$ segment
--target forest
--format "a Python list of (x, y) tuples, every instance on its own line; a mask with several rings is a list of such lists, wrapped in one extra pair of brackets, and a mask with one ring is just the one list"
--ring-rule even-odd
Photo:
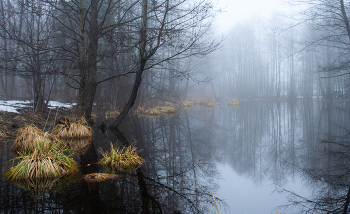
[(229, 98), (244, 100), (263, 100), (276, 99), (280, 100), (307, 99), (346, 99), (349, 95), (349, 48), (350, 29), (347, 15), (349, 2), (320, 0), (298, 1), (289, 1), (290, 12), (276, 12), (266, 19), (260, 18), (258, 14), (236, 24), (229, 30), (227, 35), (222, 35), (213, 28), (215, 17), (223, 11), (210, 1), (167, 0), (159, 1), (154, 0), (64, 1), (7, 1), (1, 0), (1, 21), (0, 26), (1, 50), (1, 76), (0, 81), (2, 99), (32, 99), (34, 110), (40, 112), (46, 109), (49, 100), (76, 103), (76, 114), (89, 120), (94, 105), (103, 105), (107, 103), (121, 112), (118, 124), (135, 103), (145, 105), (156, 100), (176, 102), (192, 99), (211, 100), (215, 102)]
[[(231, 13), (217, 0), (0, 0), (0, 99), (3, 103), (19, 100), (24, 104), (14, 112), (0, 111), (0, 173), (0, 204), (4, 213), (16, 212), (43, 213), (48, 210), (61, 213), (207, 213), (206, 205), (218, 202), (221, 214), (226, 212), (226, 203), (238, 213), (254, 213), (251, 207), (266, 198), (268, 202), (253, 207), (264, 213), (303, 213), (347, 213), (350, 202), (349, 172), (350, 34), (349, 12), (350, 0), (284, 0), (285, 7), (267, 16), (256, 14), (236, 22), (227, 29), (220, 29), (218, 19), (223, 13)], [(272, 197), (259, 196), (259, 186), (275, 186), (274, 192), (287, 195), (287, 201), (277, 203)], [(113, 152), (126, 154), (128, 148), (134, 156), (117, 167), (108, 158)], [(285, 187), (292, 181), (308, 190), (307, 195)], [(51, 162), (55, 167), (37, 165), (53, 157), (62, 158)], [(257, 198), (257, 202), (246, 184), (252, 180)], [(226, 173), (229, 183), (224, 186), (219, 175)], [(65, 107), (53, 108), (52, 101), (63, 103)], [(124, 166), (138, 158), (139, 164)], [(156, 111), (169, 111), (158, 115)], [(54, 170), (46, 173), (42, 168)], [(271, 212), (275, 205), (281, 207)], [(230, 197), (221, 199), (227, 193)], [(30, 166), (35, 169), (28, 173)]]
[(207, 37), (212, 20), (216, 12), (214, 7), (210, 2), (204, 1), (193, 2), (184, 0), (177, 1), (121, 0), (99, 1), (40, 1), (1, 1), (1, 67), (2, 77), (0, 82), (1, 86), (1, 94), (4, 99), (20, 98), (33, 100), (33, 109), (39, 112), (45, 110), (49, 100), (56, 100), (76, 103), (76, 114), (90, 120), (93, 105), (100, 103), (109, 103), (113, 106), (125, 110), (121, 111), (121, 115), (125, 116), (135, 101), (139, 91), (139, 100), (165, 94), (170, 97), (174, 96), (169, 91), (175, 91), (178, 77), (188, 82), (192, 75), (187, 66), (189, 57), (196, 56), (204, 56), (217, 48), (220, 43)]

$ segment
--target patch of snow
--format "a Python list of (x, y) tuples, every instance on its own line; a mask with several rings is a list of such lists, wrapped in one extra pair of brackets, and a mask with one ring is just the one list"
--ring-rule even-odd
[(18, 113), (20, 113), (15, 109), (27, 107), (31, 102), (27, 100), (25, 101), (15, 100), (11, 100), (3, 101), (5, 100), (0, 100), (0, 110), (3, 111)]
[(75, 104), (67, 103), (63, 103), (56, 101), (49, 101), (49, 108), (52, 107), (61, 107), (70, 108)]
[(0, 104), (0, 111), (5, 111), (10, 112), (19, 113), (16, 109), (15, 107), (9, 106), (4, 105)]
[[(32, 102), (28, 100), (24, 101), (18, 100), (0, 100), (0, 111), (5, 111), (9, 112), (20, 113), (15, 109), (31, 106), (31, 104)], [(64, 107), (69, 108), (73, 106), (75, 104), (68, 103), (64, 103), (56, 101), (49, 101), (49, 108), (57, 108)]]

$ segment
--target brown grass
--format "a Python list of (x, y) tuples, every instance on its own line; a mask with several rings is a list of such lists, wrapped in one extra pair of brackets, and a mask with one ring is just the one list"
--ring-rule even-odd
[(14, 132), (8, 129), (9, 128), (5, 125), (3, 126), (1, 126), (0, 129), (0, 140), (2, 140), (10, 138), (15, 138), (16, 136), (16, 132)]
[(57, 143), (58, 141), (56, 138), (48, 133), (41, 130), (34, 125), (29, 125), (22, 128), (21, 128), (18, 135), (15, 140), (11, 149), (15, 154), (23, 153), (27, 153), (32, 151), (39, 146), (39, 142), (43, 143), (43, 150), (46, 150), (45, 151), (49, 149), (52, 143)]
[(114, 174), (98, 173), (91, 173), (93, 174), (88, 174), (83, 176), (82, 178), (87, 182), (89, 183), (102, 182), (107, 180), (111, 180), (119, 178), (119, 175)]
[(130, 146), (126, 148), (119, 149), (121, 148), (114, 148), (113, 144), (111, 144), (111, 148), (109, 152), (105, 152), (101, 150), (100, 152), (103, 156), (103, 158), (98, 161), (98, 164), (102, 165), (113, 173), (119, 172), (123, 170), (127, 172), (134, 170), (141, 166), (145, 160), (139, 156), (137, 154), (136, 149), (131, 146)]
[(203, 101), (199, 101), (199, 105), (202, 106), (206, 107), (213, 108), (217, 105), (216, 104), (214, 101), (210, 100), (201, 100)]
[(116, 118), (120, 113), (121, 112), (115, 111), (107, 111), (105, 114), (106, 119), (112, 118)]
[(241, 103), (237, 100), (234, 101), (227, 104), (229, 105), (227, 106), (232, 107), (240, 107), (241, 105)]
[(154, 117), (159, 117), (163, 115), (170, 117), (174, 116), (176, 112), (176, 109), (174, 107), (170, 106), (160, 106), (158, 107), (157, 107), (145, 110), (141, 107), (140, 106), (137, 110), (137, 113), (138, 115)]
[(83, 118), (79, 119), (80, 120), (64, 118), (57, 122), (56, 124), (52, 130), (52, 134), (56, 135), (59, 138), (67, 139), (76, 138), (83, 138), (92, 137), (92, 130), (87, 121)]
[(182, 102), (181, 107), (187, 109), (185, 108), (190, 108), (191, 106), (198, 105), (205, 107), (213, 108), (217, 105), (216, 104), (214, 101), (210, 100), (189, 100)]
[(186, 109), (191, 107), (192, 106), (197, 104), (196, 101), (191, 100), (187, 100), (187, 101), (182, 102), (181, 107)]
[(78, 164), (69, 156), (73, 153), (69, 150), (59, 150), (60, 144), (50, 144), (49, 148), (45, 149), (46, 144), (43, 142), (39, 142), (38, 146), (34, 150), (29, 153), (20, 153), (20, 156), (15, 158), (8, 162), (12, 163), (12, 167), (5, 172), (4, 177), (10, 181), (14, 180), (33, 179), (41, 179), (61, 177), (74, 173), (78, 171)]

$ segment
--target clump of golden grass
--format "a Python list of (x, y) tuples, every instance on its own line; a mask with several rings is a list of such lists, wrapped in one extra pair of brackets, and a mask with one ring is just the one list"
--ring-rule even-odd
[(181, 107), (187, 109), (185, 108), (190, 108), (192, 106), (197, 104), (196, 101), (191, 100), (187, 100), (187, 101), (182, 102)]
[(111, 180), (116, 179), (120, 176), (115, 174), (98, 173), (91, 173), (93, 174), (88, 174), (83, 176), (82, 178), (87, 182), (89, 183), (102, 182), (107, 180)]
[(232, 107), (240, 107), (241, 105), (241, 103), (237, 100), (234, 101), (227, 104), (229, 105), (227, 106)]
[(163, 115), (171, 117), (176, 113), (176, 109), (174, 107), (170, 106), (160, 106), (158, 107), (153, 108), (146, 110), (145, 110), (141, 107), (140, 106), (137, 110), (137, 114), (140, 115), (155, 117), (159, 117)]
[(144, 111), (143, 114), (148, 115), (154, 116), (161, 115), (174, 115), (176, 113), (176, 109), (174, 107), (166, 106), (160, 106), (155, 108), (149, 109)]
[(113, 173), (119, 172), (123, 170), (126, 172), (137, 169), (145, 160), (139, 156), (137, 154), (136, 149), (131, 146), (129, 146), (125, 148), (119, 149), (121, 148), (114, 148), (113, 144), (111, 144), (111, 148), (109, 152), (105, 152), (101, 150), (100, 152), (103, 156), (103, 158), (98, 161), (98, 163), (108, 169)]
[(106, 119), (112, 118), (116, 118), (120, 113), (121, 112), (115, 111), (107, 111), (105, 114)]
[(216, 104), (214, 101), (208, 100), (207, 101), (203, 100), (201, 101), (199, 101), (199, 105), (202, 106), (206, 107), (213, 108), (217, 105)]
[(41, 130), (34, 125), (28, 125), (26, 126), (20, 130), (19, 134), (16, 138), (11, 149), (15, 154), (22, 153), (27, 153), (34, 150), (34, 149), (38, 147), (40, 141), (43, 145), (43, 150), (46, 150), (45, 151), (49, 149), (52, 143), (57, 143), (58, 141), (56, 138), (48, 133)]
[(16, 136), (16, 133), (15, 133), (10, 130), (9, 130), (7, 126), (1, 126), (0, 129), (0, 139), (4, 139), (13, 138)]
[(87, 121), (82, 117), (81, 119), (77, 120), (73, 120), (66, 118), (61, 119), (54, 127), (52, 130), (52, 134), (56, 135), (57, 137), (66, 139), (73, 138), (82, 138), (91, 137), (92, 135), (92, 130)]
[[(20, 156), (15, 158), (8, 162), (12, 162), (12, 167), (5, 172), (4, 177), (10, 181), (14, 180), (31, 179), (40, 179), (62, 177), (74, 173), (78, 170), (78, 164), (71, 157), (70, 159), (71, 151), (69, 150), (58, 150), (61, 144), (49, 144), (49, 149), (44, 149), (45, 145), (46, 146), (44, 142), (39, 142), (38, 147), (29, 153), (20, 153)], [(68, 156), (64, 155), (68, 152)]]

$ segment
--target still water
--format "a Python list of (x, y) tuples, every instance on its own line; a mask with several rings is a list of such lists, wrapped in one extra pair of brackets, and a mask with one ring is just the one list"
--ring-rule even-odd
[[(75, 181), (61, 185), (59, 189), (45, 192), (45, 200), (34, 201), (30, 191), (25, 191), (1, 178), (0, 203), (0, 213), (188, 213), (209, 213), (208, 207), (213, 204), (212, 191), (215, 195), (221, 213), (253, 214), (264, 213), (303, 213), (311, 209), (317, 208), (316, 213), (325, 213), (326, 209), (342, 214), (349, 186), (350, 125), (349, 102), (323, 102), (319, 101), (307, 102), (243, 102), (239, 109), (222, 104), (210, 109), (198, 106), (194, 106), (186, 110), (179, 110), (174, 117), (147, 118), (134, 116), (127, 119), (122, 125), (119, 131), (103, 133), (95, 126), (94, 131), (94, 140), (89, 145), (86, 152), (76, 157), (81, 166), (81, 173)], [(93, 163), (101, 157), (100, 150), (107, 151), (110, 147), (110, 143), (124, 143), (126, 141), (136, 147), (147, 161), (140, 169), (128, 175), (123, 174), (117, 179), (96, 183), (89, 183), (79, 178), (84, 174), (96, 172), (105, 172), (103, 168)], [(13, 157), (10, 151), (11, 142), (2, 144), (1, 155), (3, 163)], [(105, 120), (104, 113), (99, 111), (98, 124)], [(5, 168), (5, 164), (1, 164), (1, 173)], [(107, 125), (113, 121), (107, 119)]]

